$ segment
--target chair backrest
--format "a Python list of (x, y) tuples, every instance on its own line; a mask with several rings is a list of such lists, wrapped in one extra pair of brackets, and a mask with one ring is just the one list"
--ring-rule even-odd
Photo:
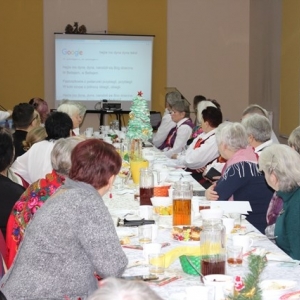
[(159, 126), (161, 122), (162, 118), (161, 113), (159, 112), (151, 111), (150, 114), (150, 123), (153, 129), (153, 130), (157, 130), (157, 129)]

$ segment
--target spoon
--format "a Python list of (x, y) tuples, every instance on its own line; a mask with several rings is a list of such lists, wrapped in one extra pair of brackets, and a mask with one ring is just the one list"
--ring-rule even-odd
[(246, 235), (250, 233), (254, 232), (254, 230), (250, 231), (249, 231), (245, 233), (241, 233), (240, 235)]
[(203, 274), (195, 267), (187, 255), (186, 258), (187, 260), (191, 266), (197, 273), (200, 277), (201, 281), (204, 285), (205, 282), (205, 279)]

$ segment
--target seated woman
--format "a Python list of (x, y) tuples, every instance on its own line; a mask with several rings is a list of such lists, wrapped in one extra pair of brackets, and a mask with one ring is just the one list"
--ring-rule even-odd
[(24, 154), (16, 159), (12, 165), (11, 170), (22, 177), (26, 182), (30, 184), (36, 181), (52, 171), (51, 160), (51, 152), (53, 148), (56, 141), (60, 138), (64, 138), (69, 137), (72, 131), (73, 124), (71, 119), (66, 113), (58, 112), (53, 112), (46, 120), (45, 127), (47, 134), (46, 140), (41, 141), (32, 145), (28, 151)]
[(259, 155), (264, 148), (267, 147), (272, 144), (271, 136), (272, 132), (272, 128), (269, 119), (264, 116), (257, 114), (252, 114), (242, 119), (241, 124), (245, 127), (248, 137), (248, 141), (249, 145), (253, 147), (255, 152)]
[(195, 111), (196, 115), (196, 120), (195, 118), (194, 126), (191, 137), (190, 138), (187, 142), (188, 145), (192, 143), (192, 142), (197, 136), (203, 132), (203, 130), (201, 124), (202, 112), (205, 108), (210, 107), (214, 107), (219, 109), (220, 110), (221, 110), (221, 106), (220, 105), (216, 100), (208, 99), (200, 95), (201, 96), (195, 96), (194, 101), (194, 108), (197, 102)]
[(299, 168), (300, 162), (300, 155), (287, 145), (274, 144), (265, 149), (261, 154), (259, 160), (259, 169), (264, 172), (267, 182), (277, 193), (277, 195), (283, 199), (283, 207), (276, 221), (274, 235), (276, 238), (276, 244), (291, 257), (298, 260), (300, 259), (300, 200), (300, 172)]
[(51, 154), (51, 162), (53, 171), (45, 176), (45, 178), (40, 179), (29, 186), (14, 205), (7, 223), (6, 237), (6, 241), (8, 252), (7, 267), (10, 267), (18, 250), (19, 245), (23, 239), (25, 229), (36, 212), (55, 191), (62, 185), (69, 173), (71, 166), (71, 153), (74, 147), (85, 138), (81, 137), (70, 137), (65, 139), (59, 139), (55, 144)]
[[(283, 200), (277, 195), (276, 190), (270, 202), (269, 207), (267, 213), (267, 222), (269, 226), (266, 228), (269, 230), (268, 234), (273, 235), (274, 230), (274, 226), (277, 218), (282, 209), (283, 205)], [(299, 126), (293, 130), (290, 135), (288, 139), (288, 145), (298, 153), (300, 153), (300, 126)]]
[(136, 280), (126, 280), (113, 278), (109, 278), (104, 280), (100, 284), (100, 288), (91, 295), (87, 300), (110, 300), (114, 299), (123, 300), (130, 300), (128, 299), (137, 300), (145, 300), (143, 299), (152, 300), (162, 300), (162, 298), (160, 297), (144, 282)]
[(79, 128), (83, 121), (86, 111), (86, 107), (79, 102), (69, 101), (70, 100), (65, 100), (57, 109), (57, 111), (62, 112), (63, 112), (69, 115), (72, 120), (73, 124), (73, 128), (72, 135), (80, 135)]
[[(202, 125), (203, 133), (198, 136), (190, 145), (186, 151), (179, 154), (173, 154), (172, 158), (176, 159), (177, 157), (179, 165), (184, 166), (190, 169), (195, 170), (201, 168), (203, 168), (219, 156), (218, 148), (216, 142), (215, 133), (216, 129), (222, 122), (222, 114), (220, 110), (214, 107), (208, 107), (202, 111), (201, 123)], [(197, 178), (202, 174), (195, 172), (195, 175), (198, 175), (195, 179), (199, 180), (201, 178)]]
[(188, 102), (184, 100), (179, 100), (174, 103), (172, 107), (171, 114), (172, 121), (176, 123), (176, 126), (169, 132), (167, 137), (163, 143), (159, 148), (159, 149), (164, 151), (164, 153), (167, 157), (171, 157), (174, 154), (180, 153), (186, 146), (186, 143), (190, 136), (192, 132), (193, 125), (192, 121), (189, 117), (190, 113), (189, 106)]
[(37, 97), (35, 98), (30, 99), (29, 104), (33, 106), (34, 108), (39, 114), (42, 126), (43, 125), (44, 125), (46, 120), (50, 113), (48, 105), (46, 101), (40, 98)]
[(45, 140), (47, 137), (47, 133), (45, 127), (40, 126), (32, 129), (28, 132), (26, 136), (26, 140), (23, 141), (23, 147), (25, 151), (28, 151), (31, 147), (34, 144), (41, 141)]
[(170, 92), (166, 94), (165, 99), (165, 111), (160, 124), (158, 128), (156, 133), (154, 133), (152, 140), (153, 145), (157, 147), (160, 147), (165, 140), (170, 130), (176, 126), (176, 123), (172, 121), (171, 115), (170, 112), (172, 108), (173, 104), (181, 99), (181, 96), (179, 92)]
[(0, 210), (0, 230), (2, 231), (4, 238), (6, 235), (6, 226), (11, 210), (15, 203), (19, 198), (25, 189), (20, 185), (14, 182), (8, 178), (8, 170), (14, 158), (14, 149), (13, 138), (10, 132), (6, 128), (0, 127), (0, 189), (1, 193)]
[(252, 209), (246, 219), (259, 230), (263, 233), (266, 226), (266, 214), (270, 199), (274, 191), (268, 186), (262, 173), (258, 172), (257, 157), (252, 147), (248, 146), (247, 135), (244, 127), (239, 123), (232, 123), (226, 122), (218, 127), (216, 131), (216, 136), (219, 152), (223, 158), (227, 160), (222, 172), (221, 178), (214, 184), (206, 190), (205, 195), (208, 200), (232, 200), (249, 201)]
[(104, 202), (102, 196), (108, 192), (121, 167), (121, 158), (113, 146), (96, 139), (89, 139), (78, 144), (73, 150), (71, 156), (71, 169), (69, 175), (64, 184), (39, 210), (28, 226), (21, 246), (18, 252), (14, 263), (0, 282), (0, 289), (6, 298), (11, 299), (79, 299), (86, 299), (88, 295), (97, 289), (97, 280), (94, 275), (94, 271), (102, 278), (121, 276), (127, 266), (128, 260), (120, 244), (112, 219)]

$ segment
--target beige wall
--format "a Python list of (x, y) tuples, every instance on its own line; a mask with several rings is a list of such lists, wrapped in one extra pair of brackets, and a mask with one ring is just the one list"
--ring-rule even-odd
[(42, 0), (15, 0), (13, 1), (1, 1), (0, 12), (0, 24), (1, 30), (0, 35), (1, 39), (0, 56), (0, 104), (7, 109), (12, 109), (14, 105), (23, 102), (27, 102), (33, 97), (44, 97), (43, 58), (43, 4)]
[(250, 56), (249, 65), (249, 103), (254, 104), (258, 104), (262, 106), (272, 113), (273, 117), (273, 129), (278, 135), (279, 131), (279, 113), (280, 91), (280, 71), (281, 39), (282, 0), (265, 0), (263, 1), (250, 1), (250, 48), (249, 52)]
[(168, 66), (167, 70), (168, 86), (176, 86), (190, 102), (196, 94), (201, 94), (209, 98), (216, 99), (221, 105), (224, 118), (233, 121), (239, 120), (240, 114), (248, 102), (249, 88), (249, 1), (221, 0), (208, 1), (210, 0), (189, 0), (188, 2), (179, 0), (168, 0)]

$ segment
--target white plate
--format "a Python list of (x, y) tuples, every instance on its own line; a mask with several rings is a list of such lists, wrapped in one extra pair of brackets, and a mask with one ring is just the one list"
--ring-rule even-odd
[(259, 285), (262, 290), (262, 292), (263, 300), (266, 300), (277, 299), (281, 296), (293, 290), (297, 285), (297, 281), (287, 280), (275, 279), (273, 280), (263, 280)]

